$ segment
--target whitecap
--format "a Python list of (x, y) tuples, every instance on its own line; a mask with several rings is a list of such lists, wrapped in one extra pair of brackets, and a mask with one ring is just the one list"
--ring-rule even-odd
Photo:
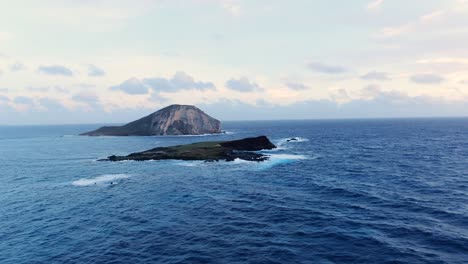
[(235, 164), (248, 164), (253, 162), (251, 161), (249, 161), (238, 158), (235, 159), (235, 160), (230, 163)]
[(241, 170), (247, 169), (248, 170), (264, 170), (268, 169), (277, 165), (285, 164), (295, 162), (302, 160), (309, 159), (309, 157), (304, 155), (286, 154), (267, 154), (268, 158), (269, 159), (259, 162), (243, 160), (238, 158), (231, 162), (223, 162), (223, 163), (231, 166), (236, 170), (240, 169)]
[(308, 159), (308, 157), (304, 155), (286, 154), (269, 154), (269, 159), (263, 162), (259, 163), (259, 169), (268, 169), (275, 166), (283, 164), (286, 164), (299, 161), (302, 160)]
[(108, 183), (116, 184), (119, 180), (126, 179), (132, 176), (133, 175), (127, 174), (104, 174), (106, 175), (101, 175), (94, 178), (83, 178), (72, 182), (72, 185), (81, 187), (83, 186), (100, 185)]
[(290, 163), (295, 162), (301, 160), (310, 159), (314, 159), (317, 157), (310, 157), (305, 155), (293, 154), (281, 154), (265, 153), (268, 159), (261, 161), (250, 161), (238, 158), (237, 158), (232, 161), (226, 161), (222, 159), (217, 162), (192, 161), (173, 162), (176, 165), (186, 167), (193, 167), (212, 166), (210, 165), (218, 166), (220, 165), (225, 166), (229, 166), (230, 169), (242, 169), (240, 170), (247, 169), (257, 169), (262, 170), (270, 168), (277, 165)]
[(203, 161), (183, 161), (181, 162), (176, 162), (175, 164), (179, 166), (190, 167), (198, 167), (202, 165), (203, 165)]
[(274, 161), (278, 162), (287, 161), (292, 161), (303, 160), (308, 159), (308, 156), (296, 154), (270, 154), (269, 157), (268, 161)]
[(305, 155), (295, 154), (272, 154), (268, 156), (271, 158), (269, 159), (288, 160), (302, 160), (307, 159), (309, 158)]
[(266, 153), (277, 152), (281, 152), (289, 149), (287, 148), (289, 147), (283, 146), (285, 145), (280, 145), (276, 144), (276, 148), (268, 150), (262, 150), (259, 152)]

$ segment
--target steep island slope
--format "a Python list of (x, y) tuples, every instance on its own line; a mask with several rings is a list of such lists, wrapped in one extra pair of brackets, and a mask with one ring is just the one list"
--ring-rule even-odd
[(211, 117), (195, 106), (187, 105), (171, 105), (145, 117), (122, 126), (105, 126), (93, 131), (80, 134), (86, 136), (143, 136), (166, 135), (191, 135), (210, 134), (221, 133), (221, 126), (220, 121)]

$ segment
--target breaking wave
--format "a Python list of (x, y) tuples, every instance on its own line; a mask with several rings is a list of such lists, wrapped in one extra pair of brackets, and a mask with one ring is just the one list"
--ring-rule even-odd
[(118, 180), (126, 179), (132, 176), (133, 175), (127, 174), (104, 174), (106, 175), (101, 175), (97, 177), (93, 178), (83, 178), (72, 182), (72, 185), (77, 186), (88, 186), (95, 185), (112, 184), (116, 184), (120, 181)]

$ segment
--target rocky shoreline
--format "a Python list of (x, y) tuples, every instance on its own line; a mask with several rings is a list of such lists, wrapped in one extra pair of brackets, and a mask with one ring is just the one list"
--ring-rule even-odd
[(137, 161), (154, 160), (203, 160), (208, 162), (224, 160), (227, 161), (233, 161), (237, 159), (260, 162), (268, 159), (268, 156), (254, 151), (266, 150), (270, 150), (277, 147), (265, 136), (258, 136), (260, 137), (248, 138), (231, 141), (222, 141), (202, 142), (184, 145), (180, 145), (167, 147), (159, 147), (145, 151), (130, 154), (126, 156), (117, 156), (113, 155), (99, 161), (116, 161), (133, 160)]

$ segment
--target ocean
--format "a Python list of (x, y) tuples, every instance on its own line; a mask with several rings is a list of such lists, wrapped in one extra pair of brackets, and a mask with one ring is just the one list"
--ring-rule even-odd
[[(228, 132), (222, 135), (165, 137), (81, 137), (79, 133), (95, 129), (98, 125), (31, 126), (0, 126), (0, 264), (34, 263), (468, 263), (468, 118), (447, 118), (442, 119), (392, 119), (224, 122), (222, 128)], [(261, 163), (243, 161), (206, 163), (198, 161), (101, 162), (96, 160), (115, 154), (123, 155), (156, 147), (203, 141), (236, 139), (266, 134), (279, 149), (267, 152), (271, 159)], [(297, 141), (286, 141), (297, 136)]]

